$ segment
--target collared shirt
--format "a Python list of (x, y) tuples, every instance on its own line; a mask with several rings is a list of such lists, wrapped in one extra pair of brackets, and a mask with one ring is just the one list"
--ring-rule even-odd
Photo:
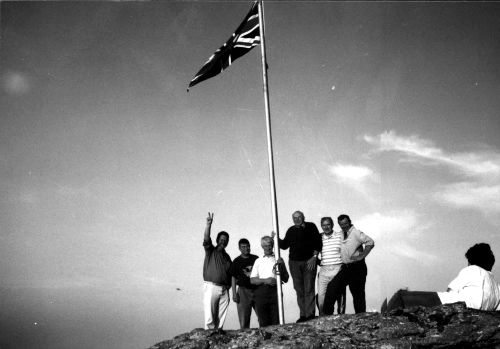
[(337, 232), (333, 231), (332, 234), (328, 235), (324, 233), (321, 234), (322, 238), (321, 262), (321, 266), (333, 265), (342, 263), (341, 252), (340, 254), (343, 232)]
[(353, 226), (352, 225), (348, 232), (348, 235), (346, 239), (342, 241), (341, 250), (341, 257), (343, 263), (348, 264), (355, 262), (351, 257), (358, 256), (362, 251), (362, 246), (374, 246), (374, 240)]
[(276, 278), (274, 271), (274, 267), (276, 263), (276, 259), (274, 254), (269, 256), (264, 255), (264, 256), (257, 259), (254, 263), (250, 277), (251, 278), (257, 277), (263, 279), (271, 277)]
[(203, 268), (203, 280), (215, 283), (219, 285), (231, 286), (231, 276), (229, 271), (231, 264), (231, 259), (228, 254), (224, 250), (220, 251), (216, 249), (212, 243), (211, 238), (207, 241), (203, 240), (203, 244), (205, 251), (205, 256)]
[(500, 309), (500, 284), (494, 278), (492, 273), (476, 265), (471, 265), (461, 270), (456, 278), (450, 283), (448, 287), (451, 291), (443, 292), (438, 292), (438, 296), (443, 304), (459, 302), (465, 302), (467, 307), (476, 309), (492, 311)]

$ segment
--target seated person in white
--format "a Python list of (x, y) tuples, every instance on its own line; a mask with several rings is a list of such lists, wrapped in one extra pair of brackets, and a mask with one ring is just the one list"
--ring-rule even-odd
[(458, 302), (465, 302), (467, 307), (486, 311), (500, 310), (500, 284), (495, 280), (491, 270), (494, 264), (495, 260), (494, 256), (488, 243), (479, 243), (469, 248), (465, 255), (468, 261), (468, 266), (460, 271), (457, 277), (450, 283), (446, 292), (428, 292), (399, 290), (391, 299), (387, 305), (382, 306), (382, 313), (398, 308), (408, 308), (412, 306), (433, 306)]

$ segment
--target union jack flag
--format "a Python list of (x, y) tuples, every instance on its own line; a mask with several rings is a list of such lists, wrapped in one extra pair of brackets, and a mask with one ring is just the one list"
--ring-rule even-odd
[(233, 63), (233, 61), (245, 54), (260, 43), (259, 19), (258, 12), (258, 1), (255, 1), (252, 6), (249, 12), (243, 21), (225, 44), (218, 49), (214, 53), (190, 82), (188, 89), (202, 81), (217, 75)]

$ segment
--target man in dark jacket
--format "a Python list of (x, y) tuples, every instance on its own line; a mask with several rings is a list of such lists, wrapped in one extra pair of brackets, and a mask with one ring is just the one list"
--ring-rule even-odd
[(297, 297), (297, 301), (300, 311), (300, 317), (296, 322), (302, 322), (311, 319), (315, 317), (315, 294), (316, 262), (318, 253), (322, 250), (322, 241), (318, 229), (314, 223), (304, 221), (304, 214), (299, 211), (295, 211), (292, 216), (294, 224), (287, 231), (284, 239), (279, 239), (279, 246), (282, 250), (290, 248), (289, 257), (289, 267)]

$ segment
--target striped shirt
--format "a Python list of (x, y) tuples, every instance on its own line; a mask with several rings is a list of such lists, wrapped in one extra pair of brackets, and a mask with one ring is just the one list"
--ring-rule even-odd
[(321, 253), (321, 266), (340, 264), (342, 263), (341, 254), (340, 255), (341, 242), (343, 237), (343, 233), (334, 231), (331, 235), (327, 236), (325, 233), (321, 233), (323, 246)]

